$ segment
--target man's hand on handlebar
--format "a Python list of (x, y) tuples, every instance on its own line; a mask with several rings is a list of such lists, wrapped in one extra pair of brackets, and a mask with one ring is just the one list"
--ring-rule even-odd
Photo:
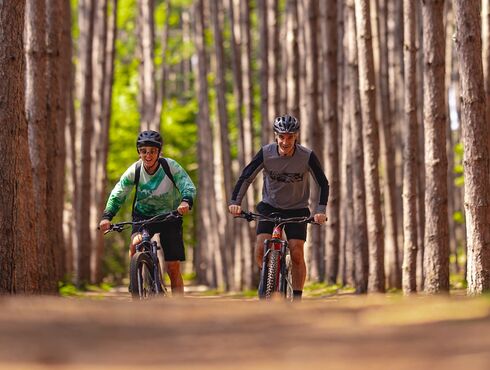
[(178, 207), (177, 210), (181, 215), (184, 215), (188, 213), (190, 208), (189, 204), (185, 201), (182, 201)]
[(105, 219), (104, 219), (100, 221), (99, 225), (99, 229), (103, 232), (105, 232), (110, 229), (111, 225), (111, 222), (109, 220)]
[(242, 210), (240, 205), (229, 205), (228, 209), (231, 214), (236, 217), (241, 215)]
[(319, 224), (323, 224), (327, 221), (328, 217), (327, 218), (326, 214), (320, 213), (314, 215), (314, 221)]

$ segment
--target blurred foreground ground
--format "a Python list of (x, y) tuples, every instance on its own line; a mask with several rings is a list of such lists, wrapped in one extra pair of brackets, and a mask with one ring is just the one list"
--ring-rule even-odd
[(376, 297), (338, 296), (304, 299), (299, 305), (279, 301), (260, 302), (255, 299), (236, 299), (224, 297), (204, 297), (195, 293), (181, 299), (167, 299), (144, 302), (131, 302), (128, 293), (117, 293), (103, 297), (68, 298), (48, 297), (0, 297), (0, 369), (138, 369), (142, 368), (191, 369), (429, 369), (490, 369), (490, 297), (471, 298), (463, 297)]

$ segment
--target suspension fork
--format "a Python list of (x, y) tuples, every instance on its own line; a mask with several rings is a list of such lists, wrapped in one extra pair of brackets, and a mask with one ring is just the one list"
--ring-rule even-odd
[(279, 272), (280, 270), (279, 283), (279, 291), (282, 293), (286, 293), (287, 285), (287, 273), (286, 269), (287, 267), (286, 262), (286, 258), (288, 246), (288, 242), (286, 241), (282, 241), (281, 244), (280, 263), (280, 267)]

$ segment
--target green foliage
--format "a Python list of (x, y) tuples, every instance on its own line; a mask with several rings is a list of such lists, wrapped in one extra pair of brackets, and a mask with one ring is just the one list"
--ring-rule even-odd
[(325, 283), (314, 282), (310, 282), (304, 285), (304, 289), (305, 295), (313, 297), (317, 297), (322, 296), (336, 294), (341, 292), (346, 293), (354, 293), (356, 289), (348, 287), (341, 287), (338, 285), (329, 285)]
[(450, 275), (450, 288), (451, 290), (462, 289), (467, 289), (467, 282), (463, 274), (461, 273), (453, 273), (451, 274)]
[(59, 282), (58, 285), (58, 289), (61, 296), (66, 297), (82, 296), (82, 293), (74, 284), (65, 282)]
[(453, 221), (459, 224), (464, 224), (464, 216), (463, 212), (459, 211), (455, 211), (453, 214)]
[(462, 187), (464, 184), (464, 171), (463, 162), (464, 150), (463, 143), (459, 143), (455, 144), (454, 149), (454, 155), (455, 153), (454, 160), (455, 164), (454, 166), (453, 173), (457, 175), (454, 180), (454, 184), (458, 187)]

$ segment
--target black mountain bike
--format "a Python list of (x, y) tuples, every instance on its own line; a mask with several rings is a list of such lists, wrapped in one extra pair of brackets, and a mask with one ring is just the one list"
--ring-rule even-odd
[(183, 217), (176, 211), (171, 212), (158, 215), (146, 220), (134, 222), (130, 221), (111, 224), (110, 228), (104, 233), (115, 232), (113, 231), (121, 232), (125, 229), (131, 226), (139, 226), (138, 231), (142, 233), (142, 242), (136, 245), (136, 253), (131, 257), (130, 266), (130, 291), (134, 299), (147, 299), (160, 294), (165, 296), (166, 292), (158, 255), (158, 249), (160, 249), (156, 241), (152, 241), (148, 230), (146, 226), (152, 223), (158, 223), (172, 220)]
[(293, 296), (292, 277), (292, 265), (288, 242), (282, 239), (282, 233), (284, 225), (288, 223), (315, 223), (313, 217), (304, 217), (282, 218), (273, 214), (267, 216), (255, 213), (242, 211), (241, 215), (237, 216), (245, 219), (250, 222), (254, 220), (259, 221), (267, 221), (275, 223), (271, 239), (264, 240), (264, 252), (261, 272), (258, 290), (259, 299), (269, 299), (275, 294), (279, 294), (288, 300), (292, 300)]

